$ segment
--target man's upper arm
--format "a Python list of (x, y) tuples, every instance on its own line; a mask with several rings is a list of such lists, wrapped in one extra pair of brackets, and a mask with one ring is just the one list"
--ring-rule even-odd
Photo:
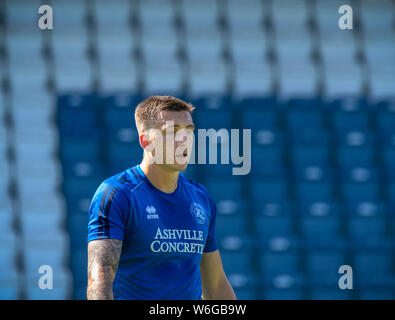
[(93, 197), (89, 210), (88, 241), (99, 239), (116, 239), (123, 240), (126, 225), (130, 211), (130, 204), (128, 194), (122, 185), (116, 182), (107, 180), (100, 185)]
[(93, 240), (88, 243), (88, 286), (87, 295), (88, 299), (113, 299), (112, 286), (118, 267), (120, 257), (122, 248), (122, 241), (115, 239), (100, 239), (98, 240)]
[(202, 280), (203, 287), (210, 287), (215, 286), (220, 283), (225, 275), (219, 251), (218, 249), (211, 252), (203, 253), (200, 265), (201, 276)]

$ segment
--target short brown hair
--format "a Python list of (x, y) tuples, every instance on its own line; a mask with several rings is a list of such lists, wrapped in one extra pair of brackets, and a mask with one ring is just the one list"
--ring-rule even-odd
[(156, 120), (159, 112), (168, 110), (173, 111), (187, 111), (191, 113), (195, 108), (193, 105), (175, 97), (171, 96), (150, 96), (150, 97), (138, 104), (135, 110), (135, 120), (137, 129), (139, 132), (146, 129), (150, 128), (152, 123)]

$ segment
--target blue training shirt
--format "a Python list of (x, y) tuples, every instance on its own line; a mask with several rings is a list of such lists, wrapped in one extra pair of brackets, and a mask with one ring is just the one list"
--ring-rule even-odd
[(99, 239), (118, 239), (123, 241), (123, 245), (118, 268), (113, 284), (114, 299), (135, 299), (144, 300), (153, 299), (200, 300), (202, 294), (200, 270), (200, 263), (203, 253), (218, 250), (214, 235), (215, 229), (216, 206), (205, 187), (189, 179), (180, 173), (176, 190), (169, 194), (161, 191), (152, 185), (139, 166), (137, 165), (104, 181), (99, 187), (94, 196), (89, 210), (88, 241)]

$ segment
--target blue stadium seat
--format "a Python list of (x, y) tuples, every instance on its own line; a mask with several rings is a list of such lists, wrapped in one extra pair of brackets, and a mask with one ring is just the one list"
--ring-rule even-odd
[[(108, 97), (106, 101), (106, 106), (104, 109), (104, 120), (103, 122), (107, 131), (107, 137), (110, 142), (129, 143), (129, 142), (138, 143), (138, 135), (135, 122), (134, 113), (134, 109), (137, 105), (137, 99), (133, 96), (125, 95), (127, 96), (123, 97), (112, 96)], [(125, 99), (125, 101), (121, 100)]]
[(210, 110), (219, 109), (223, 111), (225, 110), (229, 110), (233, 107), (234, 103), (231, 98), (230, 96), (225, 95), (209, 94), (211, 95), (202, 96), (190, 99), (186, 98), (186, 102), (187, 101), (193, 104), (196, 108), (196, 110), (201, 109), (208, 109)]
[(278, 129), (279, 125), (279, 120), (278, 114), (274, 108), (244, 108), (242, 111), (242, 118), (243, 128), (250, 128), (254, 131), (265, 129), (269, 129), (274, 130)]
[(311, 203), (307, 203), (300, 208), (300, 230), (302, 237), (308, 241), (333, 241), (338, 239), (341, 233), (341, 219), (342, 219), (339, 206), (334, 202), (313, 202)]
[(372, 247), (360, 247), (354, 251), (354, 263), (353, 267), (354, 271), (354, 282), (356, 283), (356, 287), (361, 288), (365, 285), (373, 285), (385, 287), (389, 280), (394, 277), (393, 270), (393, 245), (385, 246), (380, 245)]
[(327, 203), (332, 201), (333, 197), (333, 185), (328, 182), (302, 182), (297, 184), (297, 192), (299, 201), (302, 206), (316, 202), (323, 202)]
[(104, 177), (104, 171), (99, 150), (99, 144), (94, 141), (77, 141), (70, 140), (62, 142), (61, 146), (61, 156), (65, 178), (72, 177), (83, 179), (95, 177), (102, 178)]
[(308, 128), (311, 129), (315, 129), (315, 131), (319, 131), (323, 129), (323, 117), (320, 109), (315, 106), (311, 108), (292, 108), (288, 111), (287, 118), (287, 122), (288, 126), (292, 133)]
[(310, 145), (317, 145), (325, 147), (329, 147), (330, 138), (331, 138), (329, 133), (327, 130), (318, 128), (310, 127), (301, 127), (292, 132), (290, 137), (292, 141), (293, 145), (297, 146)]
[(110, 143), (108, 146), (109, 168), (109, 174), (112, 175), (119, 173), (141, 162), (142, 158), (143, 158), (143, 154), (142, 150), (138, 144), (126, 143)]
[(342, 290), (338, 288), (338, 287), (334, 289), (330, 288), (324, 288), (320, 286), (315, 288), (315, 287), (311, 288), (311, 292), (310, 295), (312, 300), (348, 300), (352, 299), (352, 294), (351, 296), (350, 290)]
[(68, 96), (61, 96), (58, 100), (58, 115), (57, 115), (60, 133), (62, 137), (78, 139), (90, 139), (98, 138), (99, 134), (98, 127), (98, 111), (101, 108), (94, 108), (98, 106), (98, 101), (96, 96), (86, 95), (70, 95)]
[(83, 197), (87, 197), (92, 198), (102, 181), (95, 177), (89, 179), (69, 178), (64, 181), (65, 195), (70, 199), (79, 199)]
[(311, 165), (305, 164), (307, 165), (301, 165), (303, 166), (297, 168), (293, 168), (293, 172), (294, 176), (295, 177), (297, 182), (320, 182), (318, 181), (325, 182), (329, 182), (333, 180), (334, 172), (334, 170), (330, 167), (324, 166), (324, 167), (316, 165)]
[(270, 145), (268, 146), (256, 146), (252, 149), (251, 160), (251, 170), (250, 174), (254, 177), (275, 178), (280, 178), (284, 176), (284, 174), (283, 147), (279, 145)]
[(334, 284), (337, 286), (339, 275), (338, 271), (340, 266), (350, 264), (347, 255), (347, 249), (346, 244), (336, 239), (323, 241), (320, 239), (316, 242), (308, 242), (306, 249), (306, 259), (305, 261), (307, 274), (310, 282), (315, 287), (327, 285), (330, 286)]
[(80, 141), (65, 139), (61, 142), (60, 150), (61, 148), (61, 158), (65, 166), (70, 162), (75, 162), (79, 161), (92, 163), (97, 161), (99, 157), (99, 150), (100, 148), (98, 140)]
[(105, 110), (104, 115), (106, 127), (110, 130), (122, 127), (130, 127), (135, 129), (134, 109), (130, 106), (120, 107), (112, 106), (108, 106)]
[(284, 273), (286, 274), (281, 274), (271, 277), (264, 281), (263, 294), (260, 295), (259, 299), (272, 300), (300, 300), (304, 299), (303, 280), (298, 274), (294, 273)]
[(129, 92), (125, 92), (119, 91), (109, 95), (101, 97), (103, 102), (103, 106), (106, 108), (111, 109), (111, 108), (115, 109), (120, 108), (120, 109), (125, 108), (130, 108), (130, 112), (134, 115), (134, 109), (142, 100), (143, 102), (143, 96), (139, 94), (134, 94)]
[(348, 223), (349, 227), (349, 233), (352, 239), (360, 243), (382, 240), (385, 239), (387, 230), (386, 227), (387, 220), (385, 207), (379, 203), (373, 202), (363, 202), (358, 204), (354, 207), (349, 207), (349, 219)]
[(338, 134), (350, 131), (358, 131), (367, 132), (369, 125), (369, 118), (368, 113), (359, 110), (353, 111), (343, 111), (337, 110), (332, 114), (332, 118), (333, 126), (335, 130)]
[(240, 184), (240, 180), (234, 178), (220, 179), (208, 177), (206, 180), (206, 187), (211, 195), (215, 201), (232, 200), (237, 201), (242, 198), (242, 185)]
[(275, 96), (250, 96), (242, 99), (238, 102), (238, 106), (241, 108), (245, 109), (249, 109), (276, 108), (277, 106), (277, 101)]
[(374, 288), (366, 288), (359, 290), (359, 294), (358, 298), (361, 300), (395, 300), (395, 295), (394, 291), (393, 286), (392, 287), (388, 287), (382, 288), (384, 287)]
[(97, 107), (99, 104), (99, 97), (95, 95), (86, 93), (69, 93), (67, 94), (62, 94), (58, 96), (57, 102), (58, 108), (93, 108)]
[(384, 165), (385, 165), (387, 175), (390, 179), (395, 180), (395, 148), (393, 147), (388, 147), (383, 150)]
[(226, 274), (239, 273), (246, 273), (251, 272), (251, 261), (252, 257), (251, 252), (245, 251), (221, 251), (221, 257), (224, 268)]
[(374, 132), (369, 131), (353, 130), (349, 129), (349, 130), (342, 131), (335, 134), (334, 138), (336, 139), (336, 143), (340, 146), (345, 146), (357, 148), (364, 147), (373, 147), (376, 142), (376, 136)]
[(86, 299), (87, 276), (87, 263), (88, 259), (87, 254), (87, 248), (82, 249), (78, 249), (74, 251), (70, 258), (71, 268), (74, 276), (73, 279), (73, 283), (74, 287), (85, 287), (85, 295), (81, 294), (81, 292), (76, 292), (79, 294), (77, 298), (74, 290), (74, 299)]
[(82, 249), (86, 248), (87, 244), (88, 224), (89, 214), (71, 214), (73, 215), (68, 215), (67, 220), (68, 226), (68, 230), (70, 234), (70, 243), (72, 250), (77, 249)]
[(353, 167), (361, 167), (370, 168), (374, 166), (374, 149), (370, 147), (360, 147), (344, 146), (340, 146), (338, 152), (338, 161), (341, 167), (346, 170)]
[(375, 167), (350, 167), (348, 168), (343, 168), (342, 173), (342, 178), (344, 182), (364, 183), (368, 182), (379, 183), (382, 177), (382, 173), (381, 170)]
[(379, 201), (380, 195), (379, 185), (376, 183), (372, 183), (366, 182), (368, 183), (347, 183), (343, 184), (342, 189), (343, 197), (347, 204), (351, 206), (355, 206), (360, 203), (367, 202), (373, 202), (375, 203)]
[(222, 214), (222, 215), (217, 214), (216, 219), (216, 234), (217, 236), (228, 235), (243, 235), (246, 233), (247, 229), (247, 224), (246, 217), (243, 215), (233, 215), (227, 216)]
[(198, 129), (206, 129), (204, 130), (213, 129), (218, 130), (223, 128), (228, 129), (232, 129), (232, 114), (230, 111), (226, 112), (219, 110), (202, 110), (196, 109), (193, 115), (195, 127)]
[(252, 148), (257, 149), (261, 148), (262, 147), (281, 146), (284, 140), (284, 136), (281, 131), (281, 130), (278, 129), (265, 126), (260, 126), (259, 128), (255, 129), (251, 129), (252, 141)]
[(302, 146), (295, 146), (292, 150), (292, 159), (295, 169), (298, 170), (298, 168), (309, 166), (315, 166), (324, 167), (328, 166), (329, 162), (329, 151), (327, 147), (323, 146), (300, 145)]
[(251, 193), (253, 204), (256, 205), (267, 203), (279, 203), (283, 202), (287, 200), (287, 188), (285, 180), (279, 179), (267, 180), (263, 181), (258, 179), (257, 180), (253, 180)]
[(250, 273), (245, 272), (243, 273), (231, 273), (226, 275), (235, 292), (236, 296), (238, 300), (254, 300), (256, 297), (256, 278)]
[(304, 97), (306, 98), (300, 97), (294, 97), (288, 99), (287, 104), (288, 109), (295, 109), (311, 111), (318, 110), (322, 109), (324, 106), (321, 97)]
[(257, 236), (263, 239), (269, 239), (281, 235), (290, 235), (294, 233), (294, 221), (295, 217), (289, 204), (277, 203), (272, 204), (268, 203), (261, 206), (254, 206), (253, 225), (254, 225)]
[(294, 274), (298, 273), (299, 267), (299, 257), (298, 244), (293, 238), (289, 237), (274, 237), (265, 241), (261, 241), (262, 245), (260, 256), (260, 262), (262, 279), (266, 280), (278, 275), (287, 274)]
[(394, 134), (395, 133), (395, 129), (394, 125), (395, 121), (395, 111), (394, 104), (389, 102), (382, 102), (377, 106), (378, 110), (377, 118), (378, 124), (378, 128), (381, 134), (385, 136), (390, 136)]

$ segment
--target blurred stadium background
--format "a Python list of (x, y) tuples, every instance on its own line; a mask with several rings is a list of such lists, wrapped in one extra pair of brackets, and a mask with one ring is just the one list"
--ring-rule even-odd
[[(8, 0), (0, 2), (0, 113), (0, 299), (85, 299), (87, 210), (93, 193), (104, 178), (139, 162), (141, 156), (131, 112), (139, 101), (152, 94), (171, 94), (194, 103), (197, 107), (194, 117), (198, 128), (252, 128), (252, 172), (247, 176), (232, 176), (229, 166), (195, 165), (189, 167), (186, 174), (207, 186), (218, 205), (217, 236), (227, 274), (240, 299), (395, 299), (394, 245), (395, 231), (395, 2), (388, 0), (217, 0), (111, 0), (57, 0), (53, 1)], [(38, 27), (38, 7), (43, 4), (52, 5), (55, 29), (42, 31)], [(54, 274), (54, 290), (38, 289), (38, 266), (51, 264)], [(338, 8), (345, 3), (353, 7), (354, 29), (341, 31), (338, 26)], [(338, 269), (343, 263), (353, 267), (354, 290), (340, 290)]]

